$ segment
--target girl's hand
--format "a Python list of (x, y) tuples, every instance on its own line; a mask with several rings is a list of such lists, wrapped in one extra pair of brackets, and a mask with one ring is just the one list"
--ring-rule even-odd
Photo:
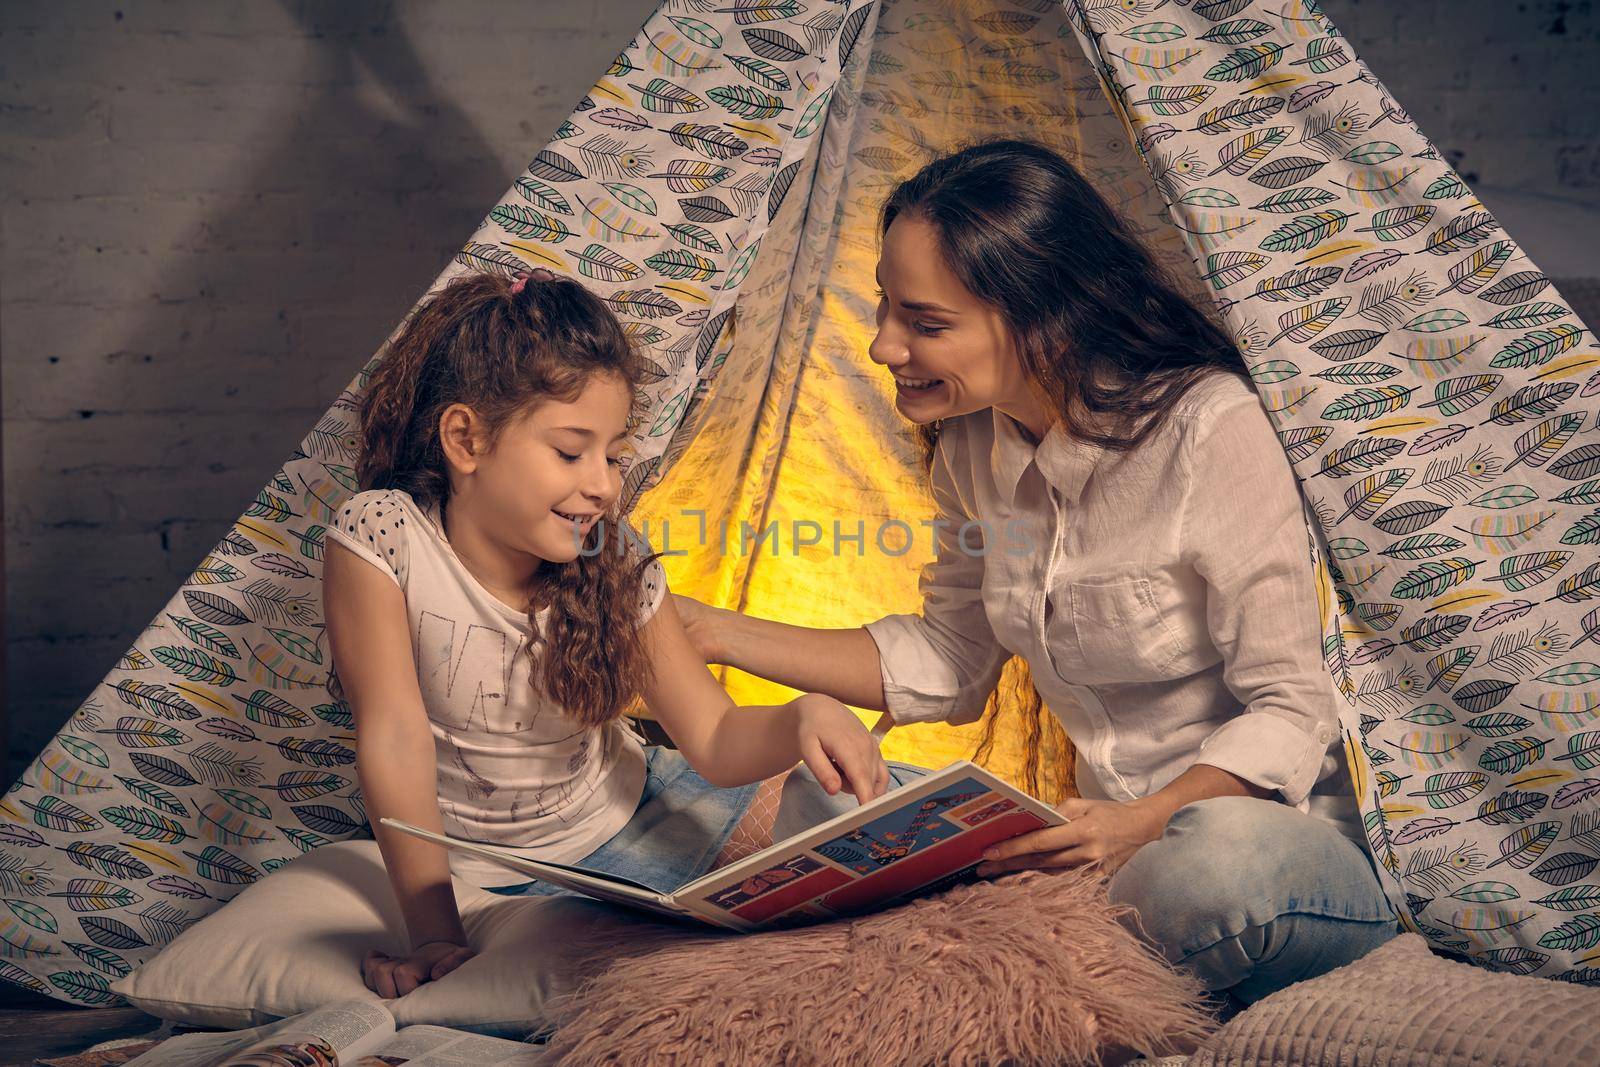
[(430, 941), (415, 947), (407, 958), (389, 956), (376, 950), (370, 950), (362, 964), (363, 979), (368, 988), (387, 1000), (406, 995), (422, 984), (441, 978), (475, 955), (475, 949), (447, 941)]
[(1044, 828), (998, 843), (986, 851), (976, 873), (983, 877), (1030, 868), (1048, 869), (1097, 864), (1106, 874), (1119, 869), (1141, 846), (1162, 836), (1168, 817), (1166, 810), (1139, 800), (1124, 802), (1071, 798), (1056, 807), (1070, 822), (1064, 826)]
[(687, 636), (697, 656), (707, 663), (722, 663), (721, 652), (718, 642), (716, 616), (723, 610), (705, 604), (693, 598), (679, 594), (673, 594), (673, 600)]
[(881, 795), (888, 789), (889, 774), (876, 740), (850, 709), (832, 697), (816, 693), (808, 693), (794, 699), (789, 705), (796, 709), (799, 748), (803, 761), (829, 796), (847, 788), (863, 804)]

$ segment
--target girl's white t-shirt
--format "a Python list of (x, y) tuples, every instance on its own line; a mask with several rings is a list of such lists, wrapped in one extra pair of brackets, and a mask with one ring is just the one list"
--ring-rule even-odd
[[(634, 814), (645, 783), (646, 761), (640, 738), (620, 719), (602, 726), (585, 726), (566, 714), (531, 678), (533, 664), (527, 648), (533, 633), (527, 615), (494, 597), (467, 570), (448, 543), (436, 509), (422, 510), (404, 490), (371, 490), (354, 495), (329, 526), (327, 535), (391, 577), (403, 592), (421, 694), (437, 749), (438, 799), (446, 834), (517, 848), (531, 858), (562, 862), (579, 861), (619, 831)], [(482, 888), (527, 882), (526, 876), (469, 854), (450, 850), (451, 873)], [(658, 561), (649, 562), (640, 607), (642, 620), (651, 617), (667, 592), (666, 577)], [(615, 538), (608, 538), (604, 550), (615, 551)]]

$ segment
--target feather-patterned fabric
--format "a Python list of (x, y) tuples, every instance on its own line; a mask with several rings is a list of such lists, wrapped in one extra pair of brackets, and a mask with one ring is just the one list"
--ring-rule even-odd
[[(698, 527), (699, 549), (667, 560), (675, 587), (759, 613), (832, 626), (914, 607), (918, 552), (862, 565), (873, 531), (934, 517), (914, 451), (863, 356), (872, 327), (873, 218), (890, 188), (936, 154), (981, 136), (1031, 135), (1071, 157), (1189, 289), (1215, 301), (1241, 349), (1310, 504), (1329, 679), (1344, 699), (1346, 748), (1372, 848), (1405, 924), (1486, 966), (1593, 983), (1600, 967), (1600, 443), (1594, 439), (1600, 356), (1592, 334), (1310, 0), (1066, 0), (1062, 3), (740, 0), (726, 4), (667, 4), (651, 18), (467, 240), (438, 282), (470, 267), (509, 274), (540, 266), (578, 277), (609, 301), (652, 364), (624, 494), (669, 550)], [(77, 1004), (113, 1003), (109, 982), (251, 882), (300, 853), (365, 831), (348, 708), (329, 695), (319, 587), (325, 525), (354, 490), (354, 414), (371, 366), (361, 371), (0, 804), (0, 977)], [(749, 550), (741, 526), (755, 517), (796, 530), (837, 516), (830, 552), (779, 543)], [(888, 755), (934, 764), (970, 752), (970, 735), (908, 730), (889, 735)], [(737, 695), (754, 703), (778, 694), (745, 679)], [(812, 590), (805, 617), (787, 611), (799, 584)]]

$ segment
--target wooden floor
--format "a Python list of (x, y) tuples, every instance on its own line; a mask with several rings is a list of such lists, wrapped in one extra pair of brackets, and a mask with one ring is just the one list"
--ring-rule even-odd
[(0, 982), (0, 1067), (32, 1066), (38, 1058), (65, 1055), (81, 1051), (99, 1042), (146, 1033), (161, 1025), (161, 1021), (133, 1007), (91, 1008), (76, 1007), (27, 990), (8, 982)]

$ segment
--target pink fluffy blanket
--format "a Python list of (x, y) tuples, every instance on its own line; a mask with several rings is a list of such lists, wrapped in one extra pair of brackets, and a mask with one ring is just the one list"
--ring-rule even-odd
[(577, 949), (595, 969), (576, 991), (556, 1001), (550, 1060), (565, 1065), (641, 1063), (682, 1064), (893, 1065), (1094, 1064), (1193, 1051), (1216, 1026), (1197, 981), (1170, 966), (1122, 925), (1098, 875), (1082, 870), (1063, 873), (1028, 872), (964, 886), (876, 914), (802, 928), (745, 935), (706, 933), (653, 922), (611, 926)]

